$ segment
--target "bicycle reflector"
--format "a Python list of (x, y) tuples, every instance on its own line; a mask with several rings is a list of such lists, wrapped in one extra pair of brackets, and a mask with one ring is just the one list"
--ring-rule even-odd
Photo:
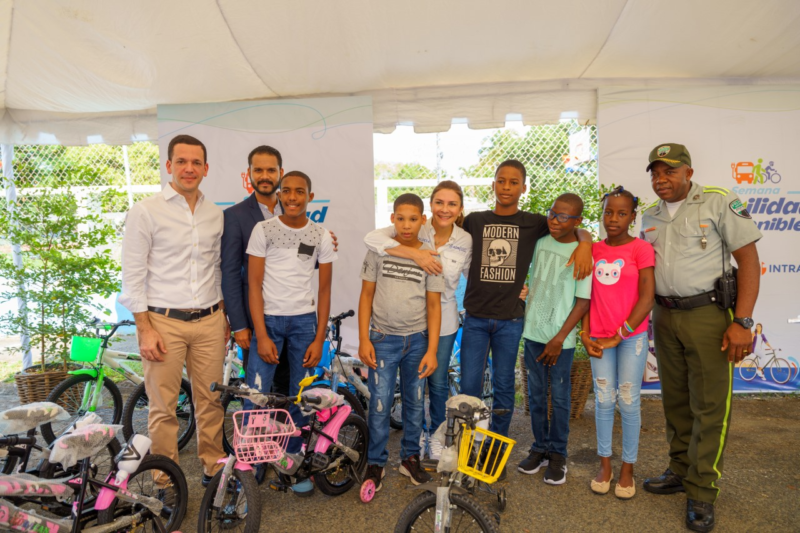
[(70, 351), (70, 359), (79, 362), (91, 362), (95, 361), (102, 342), (101, 338), (94, 338), (73, 336)]
[(516, 441), (512, 439), (479, 427), (473, 430), (463, 424), (458, 461), (458, 470), (466, 475), (488, 484), (496, 482), (504, 468)]

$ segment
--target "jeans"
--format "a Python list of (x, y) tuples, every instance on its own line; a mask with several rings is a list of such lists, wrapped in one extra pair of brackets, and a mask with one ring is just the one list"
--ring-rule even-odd
[(429, 406), (431, 422), (430, 432), (432, 435), (440, 425), (445, 421), (446, 415), (446, 402), (449, 396), (448, 374), (450, 361), (457, 333), (455, 333), (439, 338), (437, 353), (437, 368), (432, 375), (427, 378), (430, 402)]
[[(554, 453), (567, 457), (567, 447), (571, 401), (571, 390), (570, 373), (575, 349), (563, 349), (555, 364), (551, 366), (535, 361), (543, 352), (546, 345), (525, 339), (524, 355), (528, 376), (529, 407), (531, 419), (531, 426), (534, 439), (531, 452)], [(547, 401), (548, 375), (550, 379), (550, 393), (553, 411), (551, 418), (548, 420), (548, 405)]]
[(388, 459), (387, 445), (390, 431), (389, 419), (395, 392), (398, 369), (401, 377), (403, 436), (401, 442), (401, 459), (405, 460), (409, 457), (420, 453), (419, 439), (421, 434), (424, 414), (424, 381), (419, 378), (419, 365), (428, 348), (428, 335), (426, 331), (405, 336), (389, 335), (371, 329), (370, 339), (375, 351), (377, 369), (369, 369), (368, 385), (370, 396), (368, 419), (369, 435), (368, 464), (384, 467)]
[(463, 326), (461, 350), (461, 392), (474, 397), (481, 398), (483, 389), (483, 377), (490, 348), (492, 352), (494, 409), (509, 409), (507, 415), (493, 415), (490, 430), (507, 437), (515, 403), (515, 370), (520, 341), (524, 325), (524, 317), (507, 320), (486, 319), (475, 317), (467, 313)]
[(640, 394), (643, 375), (647, 361), (648, 345), (647, 332), (623, 340), (616, 348), (606, 348), (601, 359), (591, 358), (592, 373), (594, 378), (594, 388), (596, 409), (595, 414), (598, 449), (598, 456), (603, 457), (610, 457), (612, 453), (612, 435), (616, 405), (619, 405), (622, 424), (622, 461), (633, 464), (637, 459), (641, 423)]
[[(289, 316), (264, 315), (265, 323), (269, 338), (274, 343), (279, 355), (286, 343), (290, 375), (289, 396), (296, 396), (299, 392), (299, 383), (310, 369), (303, 368), (303, 361), (306, 351), (315, 338), (316, 334), (317, 321), (316, 312), (301, 315)], [(251, 340), (246, 377), (247, 385), (266, 393), (270, 392), (277, 365), (269, 364), (262, 360), (257, 351), (257, 340), (254, 335)], [(292, 404), (288, 409), (296, 426), (301, 427), (307, 425), (307, 421), (296, 405)], [(300, 451), (302, 444), (302, 438), (294, 437), (289, 440), (287, 448), (288, 453), (296, 453)], [(244, 405), (245, 409), (261, 409), (246, 400)]]

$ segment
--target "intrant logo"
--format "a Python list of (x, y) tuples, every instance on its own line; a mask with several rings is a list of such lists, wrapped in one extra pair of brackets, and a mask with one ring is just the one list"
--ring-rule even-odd
[(750, 161), (746, 161), (731, 163), (732, 178), (739, 184), (745, 183), (750, 184), (760, 184), (771, 183), (776, 184), (781, 181), (781, 175), (775, 170), (774, 161), (771, 161), (765, 166), (763, 158), (759, 158), (756, 163)]

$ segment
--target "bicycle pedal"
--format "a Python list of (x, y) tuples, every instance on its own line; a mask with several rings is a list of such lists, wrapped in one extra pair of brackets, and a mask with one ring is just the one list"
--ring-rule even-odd
[(420, 465), (425, 471), (432, 472), (436, 472), (438, 465), (438, 460), (429, 459), (424, 459), (420, 461)]
[(269, 488), (276, 491), (283, 492), (287, 492), (288, 490), (288, 486), (282, 483), (273, 480), (269, 482)]
[(330, 457), (326, 455), (316, 452), (311, 457), (311, 465), (313, 469), (318, 470), (323, 470), (329, 466), (330, 462)]

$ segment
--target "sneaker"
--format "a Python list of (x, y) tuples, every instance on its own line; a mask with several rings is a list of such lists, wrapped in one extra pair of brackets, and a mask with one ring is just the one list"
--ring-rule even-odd
[[(427, 449), (428, 451), (429, 441), (427, 433), (424, 429), (421, 433), (419, 442), (420, 448), (420, 459), (424, 459)], [(432, 443), (433, 438), (430, 442)]]
[[(481, 464), (484, 466), (487, 474), (491, 474), (495, 473), (500, 460), (500, 456), (505, 450), (505, 445), (493, 447), (491, 452), (487, 454), (484, 460)], [(507, 465), (504, 465), (502, 471), (500, 471), (497, 481), (504, 481), (507, 477)]]
[(385, 476), (385, 472), (384, 467), (372, 464), (368, 465), (364, 481), (371, 480), (375, 483), (375, 492), (379, 491), (382, 487), (382, 480)]
[(429, 444), (429, 456), (431, 460), (439, 461), (441, 457), (441, 454), (443, 450), (443, 445), (439, 440), (435, 438), (431, 438)]
[(315, 487), (314, 486), (310, 479), (305, 479), (297, 482), (292, 485), (292, 490), (296, 496), (303, 497), (308, 497), (313, 495)]
[(556, 453), (552, 453), (549, 459), (549, 463), (544, 475), (544, 482), (553, 485), (560, 485), (565, 483), (567, 470), (566, 462), (566, 458), (562, 455)]
[(422, 468), (420, 464), (420, 459), (419, 455), (414, 455), (402, 461), (399, 471), (402, 475), (409, 477), (414, 485), (419, 485), (431, 481), (432, 477), (426, 472)]
[(518, 464), (518, 471), (522, 473), (531, 475), (537, 473), (542, 468), (548, 466), (549, 462), (549, 459), (546, 453), (542, 452), (531, 451), (527, 458)]

